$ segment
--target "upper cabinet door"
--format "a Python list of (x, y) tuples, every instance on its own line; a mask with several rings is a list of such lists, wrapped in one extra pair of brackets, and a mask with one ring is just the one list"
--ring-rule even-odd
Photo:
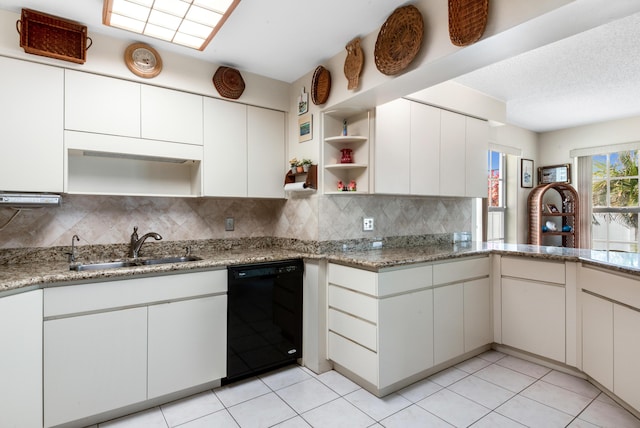
[(487, 156), (488, 150), (489, 128), (488, 122), (474, 118), (466, 117), (466, 158), (465, 162), (466, 182), (466, 196), (471, 197), (488, 198), (488, 175)]
[(248, 139), (248, 197), (284, 198), (284, 177), (286, 172), (285, 153), (285, 120), (283, 112), (249, 106), (248, 111), (247, 133)]
[[(0, 67), (2, 74), (0, 81), (0, 115), (2, 122), (2, 139), (4, 146), (2, 153), (2, 166), (0, 170), (0, 190), (6, 191), (49, 192), (63, 192), (63, 72), (60, 68), (41, 65), (29, 62), (0, 57)], [(29, 94), (38, 94), (25, 96), (26, 87)]]
[(247, 105), (211, 98), (204, 98), (204, 149), (203, 172), (203, 196), (242, 197), (247, 197)]
[(411, 114), (412, 102), (404, 99), (398, 99), (376, 107), (376, 115), (375, 150), (374, 154), (375, 164), (375, 193), (382, 194), (410, 194), (410, 187), (411, 125)]
[(440, 109), (418, 103), (411, 103), (411, 147), (410, 156), (411, 194), (418, 195), (438, 195), (440, 191), (440, 166), (439, 162), (441, 131), (440, 122)]
[(64, 128), (70, 130), (90, 132), (131, 137), (140, 137), (140, 119), (141, 115), (140, 100), (140, 84), (124, 80), (100, 76), (88, 73), (66, 70), (65, 73)]
[[(441, 110), (441, 133), (440, 156), (440, 194), (443, 196), (465, 196), (466, 181), (465, 176), (465, 160), (466, 130), (465, 116), (447, 111)], [(486, 154), (484, 158), (486, 164)]]
[(198, 95), (146, 85), (141, 85), (141, 134), (142, 138), (199, 145), (203, 145), (203, 97)]

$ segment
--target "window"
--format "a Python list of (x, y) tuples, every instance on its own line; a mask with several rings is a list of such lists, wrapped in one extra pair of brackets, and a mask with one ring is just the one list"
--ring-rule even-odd
[(634, 252), (639, 251), (638, 214), (640, 212), (639, 193), (638, 157), (640, 152), (636, 150), (630, 150), (592, 156), (592, 223), (591, 227), (592, 249)]
[(487, 241), (493, 241), (504, 242), (505, 230), (505, 212), (506, 208), (505, 179), (505, 154), (497, 151), (488, 151), (488, 196)]

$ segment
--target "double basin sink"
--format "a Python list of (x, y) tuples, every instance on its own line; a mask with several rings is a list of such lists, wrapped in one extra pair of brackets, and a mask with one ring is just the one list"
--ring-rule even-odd
[(143, 266), (163, 264), (179, 263), (203, 260), (199, 257), (193, 256), (177, 256), (173, 257), (168, 257), (151, 259), (137, 260), (131, 260), (115, 261), (83, 264), (71, 265), (70, 270), (80, 271), (114, 269), (117, 268)]

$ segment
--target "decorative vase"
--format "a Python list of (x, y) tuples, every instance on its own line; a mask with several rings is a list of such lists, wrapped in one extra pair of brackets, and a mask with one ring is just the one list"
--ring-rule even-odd
[(291, 173), (295, 174), (297, 171), (297, 167), (295, 166), (291, 166)]
[(353, 163), (353, 159), (352, 154), (353, 150), (348, 148), (344, 148), (339, 150), (342, 152), (340, 163)]
[(305, 171), (304, 170), (302, 166), (298, 166), (297, 169), (297, 173), (301, 173)]
[(310, 166), (309, 164), (305, 164), (304, 166), (303, 164), (303, 170), (305, 173), (309, 171)]

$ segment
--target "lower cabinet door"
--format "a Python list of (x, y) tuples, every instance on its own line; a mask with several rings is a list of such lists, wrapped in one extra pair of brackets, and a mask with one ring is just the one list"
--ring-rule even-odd
[(561, 362), (565, 362), (565, 287), (532, 281), (502, 277), (502, 338), (503, 344), (507, 345)]
[(6, 297), (0, 297), (0, 427), (7, 428), (33, 428), (42, 427), (42, 309), (43, 305), (42, 290), (35, 290)]
[(148, 349), (148, 399), (153, 398), (226, 377), (227, 296), (223, 295), (149, 306)]
[(640, 311), (615, 304), (613, 309), (614, 317), (614, 383), (613, 392), (619, 397), (636, 409), (640, 409), (640, 370), (638, 370), (638, 364), (640, 361), (640, 343), (638, 340), (638, 333), (640, 330)]
[(493, 342), (492, 312), (491, 297), (491, 286), (489, 278), (483, 278), (470, 281), (464, 283), (464, 352), (468, 352)]
[(44, 321), (44, 426), (49, 427), (79, 419), (146, 400), (147, 380), (146, 372), (147, 362), (147, 308), (144, 307)]
[(464, 353), (464, 327), (463, 320), (464, 316), (463, 303), (463, 283), (459, 283), (433, 289), (434, 333), (434, 365), (436, 365), (461, 355)]
[(613, 336), (614, 332), (613, 317), (613, 303), (586, 293), (581, 293), (582, 305), (582, 370), (609, 390), (613, 392), (614, 348)]
[(433, 366), (433, 290), (429, 289), (384, 299), (379, 302), (379, 316), (380, 322), (378, 327), (380, 340), (379, 347), (379, 388), (384, 388)]

